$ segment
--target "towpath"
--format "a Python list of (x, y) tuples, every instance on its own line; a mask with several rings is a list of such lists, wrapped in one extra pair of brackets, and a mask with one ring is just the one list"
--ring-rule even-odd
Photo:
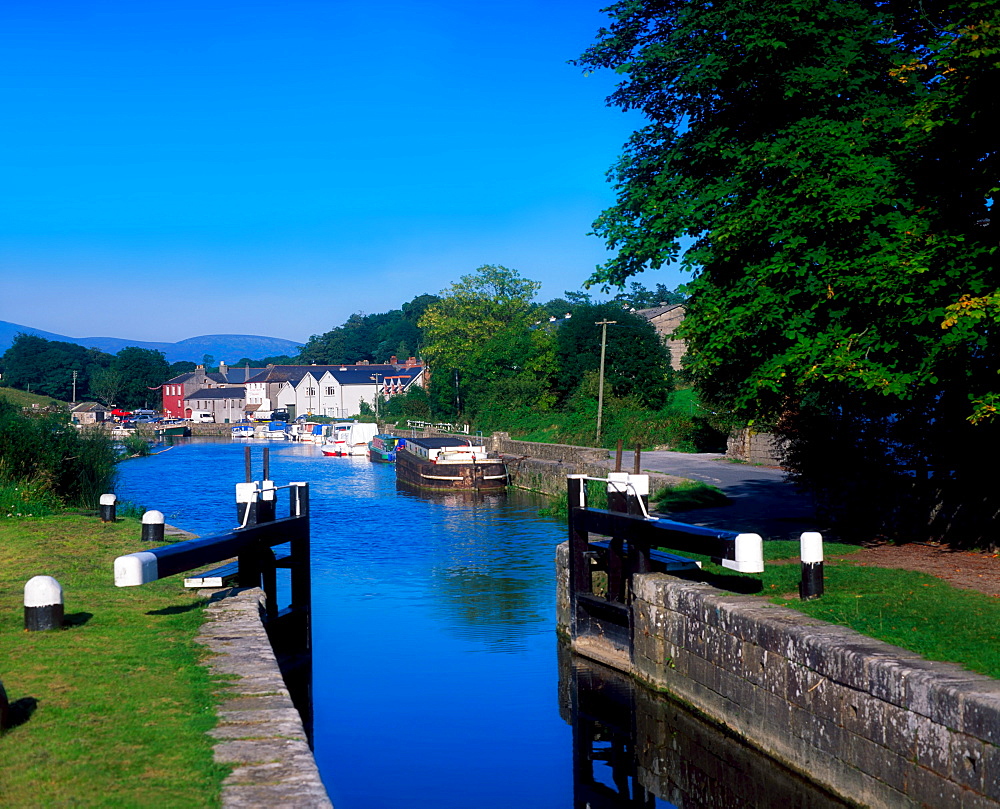
[[(723, 455), (714, 453), (685, 453), (665, 451), (648, 451), (641, 454), (640, 465), (643, 472), (657, 472), (708, 483), (722, 490), (732, 500), (729, 505), (715, 508), (681, 512), (668, 516), (679, 521), (726, 530), (758, 533), (766, 539), (798, 539), (803, 531), (824, 531), (825, 527), (817, 517), (811, 497), (786, 480), (786, 473), (780, 469), (733, 463)], [(622, 470), (631, 471), (634, 463), (634, 453), (624, 452)]]

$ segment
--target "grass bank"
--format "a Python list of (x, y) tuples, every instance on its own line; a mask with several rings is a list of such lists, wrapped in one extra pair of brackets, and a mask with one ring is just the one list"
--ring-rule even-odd
[(682, 554), (702, 561), (707, 581), (724, 589), (747, 592), (759, 581), (763, 597), (821, 620), (852, 628), (863, 634), (912, 651), (932, 660), (956, 663), (970, 670), (1000, 679), (1000, 599), (979, 592), (959, 589), (931, 575), (912, 571), (855, 565), (848, 556), (857, 546), (826, 542), (826, 556), (849, 554), (845, 559), (827, 559), (824, 565), (824, 595), (819, 599), (803, 602), (797, 597), (801, 570), (798, 560), (799, 542), (764, 542), (765, 571), (758, 575), (739, 574), (711, 563), (708, 558), (688, 553)]
[[(193, 641), (203, 618), (203, 602), (182, 587), (178, 576), (138, 588), (114, 588), (113, 558), (139, 549), (140, 526), (134, 519), (103, 526), (95, 517), (63, 514), (42, 519), (0, 521), (0, 674), (17, 721), (0, 739), (4, 760), (0, 773), (0, 805), (7, 807), (68, 806), (218, 807), (226, 769), (212, 763), (211, 739), (205, 734), (215, 723), (213, 687), (205, 668), (197, 664), (203, 652)], [(52, 575), (62, 584), (67, 621), (63, 630), (27, 633), (23, 629), (23, 587), (33, 575)]]

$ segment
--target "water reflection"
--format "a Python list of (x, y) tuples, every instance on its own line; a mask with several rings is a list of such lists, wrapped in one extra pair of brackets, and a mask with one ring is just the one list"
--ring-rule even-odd
[(628, 676), (573, 654), (565, 643), (559, 643), (560, 712), (573, 729), (574, 809), (624, 809), (662, 807), (741, 807), (767, 809), (774, 807), (809, 807), (813, 809), (831, 809), (848, 806), (768, 758), (708, 724), (665, 696), (636, 685)]

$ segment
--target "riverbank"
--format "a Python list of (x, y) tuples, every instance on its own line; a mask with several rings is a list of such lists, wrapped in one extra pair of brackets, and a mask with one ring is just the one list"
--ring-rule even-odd
[[(0, 675), (11, 705), (10, 726), (3, 735), (4, 765), (0, 770), (0, 804), (12, 807), (113, 805), (207, 807), (219, 806), (222, 784), (230, 767), (215, 763), (209, 730), (215, 725), (218, 697), (195, 638), (204, 622), (205, 599), (184, 589), (178, 576), (138, 588), (115, 589), (111, 573), (115, 556), (139, 549), (140, 524), (132, 519), (104, 525), (93, 516), (62, 514), (41, 519), (0, 521)], [(23, 587), (33, 575), (52, 575), (64, 588), (65, 629), (27, 633), (23, 631)]]

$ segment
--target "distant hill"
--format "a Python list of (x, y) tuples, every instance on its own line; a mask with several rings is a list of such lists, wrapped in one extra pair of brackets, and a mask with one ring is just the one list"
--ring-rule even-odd
[(294, 356), (303, 344), (285, 339), (254, 335), (205, 335), (189, 338), (175, 343), (138, 341), (111, 337), (91, 337), (75, 338), (0, 320), (0, 354), (7, 350), (18, 333), (33, 334), (49, 340), (56, 340), (96, 348), (113, 355), (125, 347), (131, 346), (162, 351), (168, 362), (189, 361), (200, 363), (205, 354), (211, 355), (215, 362), (222, 361), (232, 363), (244, 357), (256, 359), (285, 354)]

